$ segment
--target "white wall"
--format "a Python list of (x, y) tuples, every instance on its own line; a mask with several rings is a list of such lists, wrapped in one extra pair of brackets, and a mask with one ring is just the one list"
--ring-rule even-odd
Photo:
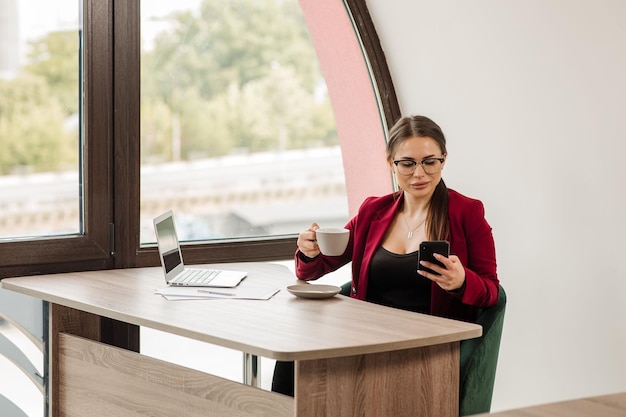
[(626, 247), (626, 45), (626, 2), (619, 0), (369, 0), (368, 5), (386, 54), (403, 114), (427, 114), (441, 125), (449, 141), (449, 158), (443, 175), (449, 187), (484, 201), (495, 236), (500, 277), (509, 298), (493, 404), (495, 410), (626, 390), (626, 267), (623, 260)]

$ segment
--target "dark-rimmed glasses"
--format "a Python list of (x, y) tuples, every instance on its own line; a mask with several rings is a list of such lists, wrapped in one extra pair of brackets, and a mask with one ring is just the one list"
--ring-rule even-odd
[(445, 159), (443, 158), (425, 158), (424, 160), (418, 161), (406, 159), (407, 160), (396, 160), (392, 162), (397, 168), (398, 173), (406, 176), (411, 175), (415, 172), (417, 165), (421, 165), (425, 173), (431, 175), (440, 172), (442, 164)]

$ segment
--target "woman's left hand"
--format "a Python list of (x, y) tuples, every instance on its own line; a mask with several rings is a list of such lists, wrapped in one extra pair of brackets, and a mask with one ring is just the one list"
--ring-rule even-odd
[(445, 266), (443, 267), (423, 260), (420, 264), (442, 275), (438, 275), (422, 270), (418, 270), (419, 274), (435, 282), (443, 289), (447, 291), (453, 291), (462, 287), (465, 281), (465, 270), (459, 258), (454, 255), (450, 255), (448, 258), (439, 254), (434, 254), (435, 258)]

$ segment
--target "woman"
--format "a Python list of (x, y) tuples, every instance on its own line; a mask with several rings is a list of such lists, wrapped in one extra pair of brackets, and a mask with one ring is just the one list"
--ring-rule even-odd
[[(443, 132), (435, 122), (424, 116), (403, 117), (391, 128), (387, 145), (387, 160), (400, 191), (384, 196), (365, 199), (357, 214), (345, 227), (350, 230), (350, 241), (344, 254), (337, 257), (328, 257), (320, 254), (315, 235), (318, 225), (314, 223), (309, 229), (299, 234), (295, 256), (296, 274), (301, 280), (314, 280), (352, 261), (352, 276), (351, 297), (392, 307), (467, 321), (474, 320), (476, 309), (494, 306), (498, 300), (499, 286), (496, 269), (495, 248), (491, 228), (484, 217), (484, 208), (482, 203), (447, 188), (441, 175), (447, 157), (446, 142)], [(436, 274), (416, 269), (417, 253), (420, 242), (429, 240), (448, 240), (450, 244), (450, 256), (434, 255), (443, 266), (427, 262), (421, 264), (433, 270)], [(272, 390), (293, 396), (293, 363), (277, 362)]]

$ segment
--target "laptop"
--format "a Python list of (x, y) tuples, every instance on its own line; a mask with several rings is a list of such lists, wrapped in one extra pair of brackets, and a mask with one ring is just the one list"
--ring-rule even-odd
[(192, 268), (185, 267), (183, 261), (182, 254), (174, 223), (173, 212), (170, 210), (153, 219), (161, 263), (165, 276), (165, 280), (168, 285), (175, 286), (217, 287), (230, 288), (237, 286), (248, 273), (244, 271), (237, 271), (210, 269)]

